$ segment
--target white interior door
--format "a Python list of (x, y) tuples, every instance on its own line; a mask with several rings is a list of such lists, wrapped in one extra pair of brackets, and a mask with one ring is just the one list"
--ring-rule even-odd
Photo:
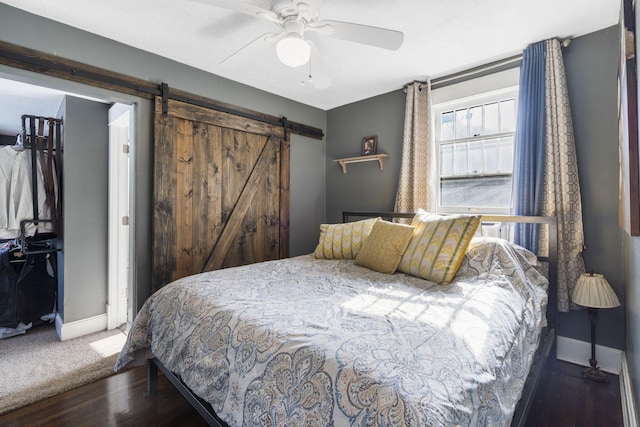
[(132, 105), (114, 104), (109, 111), (109, 277), (108, 281), (109, 285), (107, 310), (108, 318), (108, 329), (113, 329), (131, 321), (127, 318), (128, 308), (128, 298), (130, 274), (130, 265), (129, 192), (131, 176), (130, 163), (130, 149), (133, 145), (132, 137), (134, 128), (133, 124), (134, 114)]

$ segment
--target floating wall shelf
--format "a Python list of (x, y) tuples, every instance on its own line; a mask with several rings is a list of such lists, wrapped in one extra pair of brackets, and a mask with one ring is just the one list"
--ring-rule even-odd
[(379, 163), (381, 172), (383, 169), (383, 165), (384, 159), (390, 156), (387, 154), (374, 154), (376, 155), (371, 155), (354, 157), (337, 159), (332, 161), (339, 163), (343, 170), (343, 174), (347, 174), (346, 165), (352, 163), (366, 162), (373, 161), (377, 160)]

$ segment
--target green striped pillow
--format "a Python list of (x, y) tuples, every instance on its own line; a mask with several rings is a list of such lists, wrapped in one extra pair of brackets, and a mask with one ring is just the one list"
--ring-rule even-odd
[(420, 210), (413, 219), (411, 225), (415, 227), (412, 239), (401, 259), (397, 270), (409, 274), (443, 285), (449, 284), (453, 279), (466, 252), (468, 246), (481, 220), (481, 215), (449, 215), (445, 216), (433, 214)]
[(320, 224), (320, 230), (321, 232), (318, 244), (314, 252), (315, 258), (334, 259), (355, 259), (361, 247), (363, 241), (370, 233), (378, 218), (374, 218), (354, 222), (337, 224)]

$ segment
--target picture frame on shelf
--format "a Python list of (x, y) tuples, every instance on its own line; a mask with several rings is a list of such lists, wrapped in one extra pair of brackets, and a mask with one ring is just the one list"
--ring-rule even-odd
[(363, 138), (361, 152), (361, 156), (375, 155), (377, 150), (377, 144), (378, 138), (376, 134), (372, 136), (368, 136)]

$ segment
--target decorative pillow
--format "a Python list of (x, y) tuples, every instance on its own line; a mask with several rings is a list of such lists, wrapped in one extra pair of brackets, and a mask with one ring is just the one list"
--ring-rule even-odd
[(395, 272), (399, 262), (413, 235), (415, 227), (413, 226), (401, 224), (380, 220), (375, 223), (369, 235), (364, 241), (360, 250), (355, 259), (355, 263), (379, 272), (387, 274), (392, 274)]
[(354, 259), (361, 247), (363, 241), (370, 233), (374, 225), (380, 218), (373, 218), (354, 222), (337, 224), (321, 224), (319, 242), (313, 254), (317, 258), (332, 259)]
[(416, 227), (413, 237), (399, 263), (398, 270), (442, 285), (449, 284), (453, 279), (465, 254), (467, 248), (481, 220), (481, 215), (449, 215), (445, 216), (433, 214), (420, 210), (413, 219), (411, 225)]

